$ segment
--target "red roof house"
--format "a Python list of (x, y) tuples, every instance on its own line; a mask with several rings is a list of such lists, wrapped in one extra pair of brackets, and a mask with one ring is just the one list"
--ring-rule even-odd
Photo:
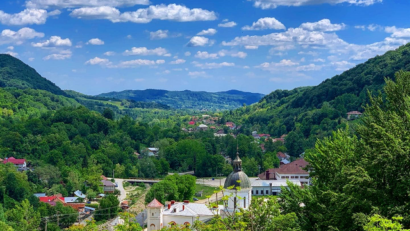
[(154, 198), (147, 206), (149, 208), (162, 208), (164, 205), (160, 203), (157, 199)]
[(191, 121), (190, 120), (189, 125), (195, 125), (195, 121)]
[(23, 165), (27, 162), (26, 161), (25, 159), (16, 159), (13, 157), (9, 157), (11, 158), (7, 158), (4, 160), (3, 161), (4, 164), (9, 163), (13, 163), (15, 165)]
[(302, 158), (285, 165), (282, 165), (278, 168), (269, 169), (265, 172), (258, 175), (259, 179), (264, 180), (271, 180), (275, 179), (277, 173), (280, 175), (284, 174), (287, 175), (292, 174), (299, 175), (304, 174), (308, 175), (309, 173), (305, 170), (304, 169), (308, 164), (309, 163)]

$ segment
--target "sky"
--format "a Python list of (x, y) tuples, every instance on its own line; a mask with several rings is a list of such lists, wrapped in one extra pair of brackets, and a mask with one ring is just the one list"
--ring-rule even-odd
[(410, 20), (407, 20), (410, 9), (410, 1), (406, 0), (120, 0), (0, 0), (0, 52), (13, 55), (37, 70), (43, 76), (63, 88), (91, 95), (113, 91), (153, 89), (205, 91), (215, 92), (234, 89), (267, 94), (278, 89), (291, 89), (303, 86), (313, 86), (377, 55), (381, 55), (410, 41)]

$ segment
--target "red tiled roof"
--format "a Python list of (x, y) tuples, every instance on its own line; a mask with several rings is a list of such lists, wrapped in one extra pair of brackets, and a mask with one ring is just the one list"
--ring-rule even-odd
[(194, 121), (190, 121), (189, 124), (190, 125), (194, 125), (196, 123)]
[(277, 155), (277, 157), (282, 158), (287, 158), (287, 157), (284, 153), (280, 152), (278, 152)]
[(235, 126), (234, 125), (234, 123), (232, 122), (226, 122), (226, 126), (231, 127)]
[(276, 138), (271, 141), (275, 142), (279, 141), (283, 143), (284, 143), (285, 139), (284, 141), (284, 138)]
[(152, 201), (146, 206), (149, 208), (162, 208), (163, 206), (158, 200), (154, 198), (153, 201)]
[(347, 115), (361, 115), (362, 113), (358, 111), (350, 111), (352, 112), (348, 112)]
[(103, 175), (101, 175), (101, 179), (104, 180), (108, 180), (106, 179), (108, 178)]
[(15, 159), (14, 157), (10, 157), (10, 158), (3, 160), (3, 162), (4, 164), (9, 163), (9, 162), (14, 164), (15, 165), (19, 165), (24, 164), (25, 160), (26, 159)]
[(65, 203), (64, 206), (69, 206), (76, 210), (77, 211), (85, 207), (85, 203)]
[[(308, 174), (308, 172), (302, 169), (305, 168), (308, 164), (309, 163), (302, 158), (285, 165), (282, 165), (278, 168), (269, 169), (266, 171), (269, 171), (269, 178), (272, 179), (274, 178), (275, 174), (275, 173), (284, 174)], [(259, 173), (258, 177), (263, 180), (266, 180), (266, 172), (264, 172), (260, 174)]]
[(64, 201), (64, 197), (59, 197), (56, 195), (53, 196), (39, 197), (39, 200), (42, 202), (54, 202), (58, 199), (62, 201), (63, 203)]

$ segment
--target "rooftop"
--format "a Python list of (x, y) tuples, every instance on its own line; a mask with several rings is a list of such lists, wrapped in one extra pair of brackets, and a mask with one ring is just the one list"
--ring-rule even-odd
[(191, 203), (175, 202), (174, 204), (170, 206), (169, 210), (167, 206), (165, 210), (164, 211), (164, 216), (188, 216), (192, 217), (205, 216), (212, 216), (214, 215), (208, 207), (204, 204), (195, 203)]
[(112, 182), (107, 180), (103, 180), (101, 181), (103, 185), (104, 186), (109, 187), (112, 186), (110, 187), (115, 187), (115, 184)]
[[(270, 186), (271, 183), (273, 187), (287, 186), (287, 180), (254, 180), (256, 181), (252, 181), (252, 187)], [(291, 182), (295, 184), (301, 185), (301, 182), (298, 180), (288, 180)]]
[(9, 163), (13, 163), (15, 165), (19, 165), (24, 164), (26, 160), (24, 159), (16, 159), (13, 157), (9, 157), (11, 158), (7, 158), (3, 160), (3, 162), (4, 164)]
[(146, 206), (149, 208), (161, 208), (163, 207), (163, 203), (162, 205), (158, 200), (154, 198), (153, 201), (152, 201)]

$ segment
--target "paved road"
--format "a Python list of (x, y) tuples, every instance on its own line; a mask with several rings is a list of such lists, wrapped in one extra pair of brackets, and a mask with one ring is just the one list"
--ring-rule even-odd
[(121, 203), (124, 199), (125, 201), (126, 196), (126, 192), (123, 186), (123, 184), (124, 180), (122, 179), (115, 179), (115, 181), (118, 186), (119, 187), (116, 187), (121, 193), (118, 198)]

